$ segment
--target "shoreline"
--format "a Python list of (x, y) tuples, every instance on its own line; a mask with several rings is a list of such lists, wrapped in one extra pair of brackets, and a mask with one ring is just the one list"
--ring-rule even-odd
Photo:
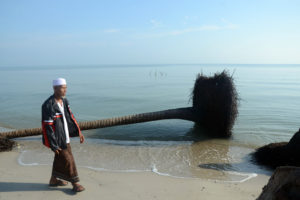
[[(76, 165), (83, 168), (106, 172), (117, 173), (147, 172), (158, 174), (158, 175), (183, 179), (188, 178), (197, 180), (201, 179), (220, 182), (237, 183), (244, 182), (255, 177), (259, 174), (271, 175), (271, 172), (256, 165), (250, 161), (249, 155), (252, 151), (252, 149), (242, 147), (229, 144), (224, 144), (217, 141), (204, 141), (199, 143), (170, 145), (141, 145), (133, 146), (109, 144), (101, 143), (100, 145), (92, 140), (87, 140), (85, 144), (81, 144), (77, 141), (73, 139), (72, 144), (73, 153), (76, 161)], [(14, 150), (20, 153), (18, 157), (18, 163), (23, 166), (52, 165), (53, 156), (49, 150), (40, 144), (40, 141), (30, 140), (19, 140), (17, 148)]]
[[(90, 166), (86, 166), (76, 165), (77, 167), (94, 170), (95, 171), (113, 173), (152, 173), (161, 176), (169, 177), (179, 179), (189, 179), (200, 180), (204, 180), (222, 183), (231, 183), (233, 184), (238, 183), (242, 183), (258, 176), (258, 174), (253, 172), (254, 173), (243, 173), (231, 171), (227, 171), (228, 174), (233, 174), (241, 176), (245, 176), (245, 178), (241, 180), (220, 180), (209, 178), (191, 177), (187, 177), (171, 175), (167, 173), (159, 172), (154, 164), (153, 168), (150, 170), (114, 170), (101, 168)], [(22, 153), (26, 152), (26, 150), (24, 151), (19, 152), (19, 157), (18, 155), (17, 161), (20, 166), (28, 167), (33, 166), (51, 166), (51, 164), (29, 163), (31, 164), (29, 164), (23, 163), (21, 158), (22, 154)]]
[(1, 179), (0, 184), (0, 199), (14, 199), (18, 198), (27, 199), (79, 199), (93, 199), (97, 198), (110, 199), (123, 199), (127, 200), (144, 199), (175, 199), (181, 200), (188, 197), (188, 199), (237, 199), (256, 199), (262, 191), (262, 187), (268, 182), (270, 176), (260, 174), (251, 179), (241, 183), (229, 183), (203, 179), (183, 178), (178, 178), (158, 175), (152, 172), (117, 172), (99, 171), (78, 166), (78, 171), (80, 179), (80, 183), (87, 189), (81, 193), (74, 194), (71, 190), (71, 183), (64, 187), (48, 187), (48, 182), (50, 178), (52, 166), (48, 165), (23, 166), (18, 164), (18, 159), (20, 152), (13, 151), (9, 152), (0, 152), (0, 175)]

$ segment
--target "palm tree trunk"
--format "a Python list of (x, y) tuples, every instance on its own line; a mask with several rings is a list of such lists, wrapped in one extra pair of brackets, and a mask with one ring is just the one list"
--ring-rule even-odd
[[(152, 121), (168, 119), (180, 119), (184, 120), (195, 121), (195, 117), (193, 113), (193, 107), (187, 107), (181, 108), (171, 109), (160, 111), (137, 114), (111, 118), (84, 122), (79, 122), (80, 129), (83, 130), (94, 129), (114, 126), (130, 124)], [(42, 128), (33, 128), (31, 129), (22, 129), (9, 132), (0, 133), (0, 135), (9, 138), (13, 138), (31, 136), (38, 135), (42, 134)]]

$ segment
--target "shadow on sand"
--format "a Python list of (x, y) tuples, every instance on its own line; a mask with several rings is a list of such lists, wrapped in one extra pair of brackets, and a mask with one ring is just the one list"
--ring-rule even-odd
[(63, 187), (50, 187), (48, 184), (44, 183), (35, 183), (17, 182), (0, 182), (0, 192), (14, 192), (39, 191), (60, 191), (66, 194), (70, 195), (74, 195), (76, 194), (71, 188)]

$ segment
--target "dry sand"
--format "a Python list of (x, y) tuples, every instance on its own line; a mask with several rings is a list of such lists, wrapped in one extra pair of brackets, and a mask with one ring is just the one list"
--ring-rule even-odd
[(188, 200), (199, 199), (203, 200), (207, 199), (212, 200), (216, 199), (229, 200), (237, 199), (238, 200), (244, 200), (256, 199), (261, 192), (263, 187), (267, 182), (270, 177), (263, 174), (242, 183), (235, 183), (217, 182), (209, 180), (201, 179), (178, 178), (163, 176), (150, 172), (134, 172), (130, 173), (116, 172), (108, 172), (98, 171), (86, 168), (78, 167), (78, 172), (81, 180), (80, 182), (87, 190), (76, 194), (71, 189), (72, 187), (70, 183), (66, 186), (54, 187), (49, 187), (48, 183), (51, 173), (52, 166), (48, 165), (26, 166), (19, 165), (17, 160), (20, 152), (11, 151), (13, 152), (4, 152), (0, 153), (0, 199), (20, 199), (24, 200), (31, 199), (55, 200), (62, 199), (96, 199), (115, 200), (126, 199), (130, 200), (141, 199), (145, 200), (150, 199), (157, 199)]

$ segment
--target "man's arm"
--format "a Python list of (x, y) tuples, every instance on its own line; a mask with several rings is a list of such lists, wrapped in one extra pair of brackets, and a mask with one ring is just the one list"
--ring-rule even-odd
[(47, 147), (48, 144), (49, 146), (53, 152), (56, 152), (56, 150), (60, 149), (57, 144), (57, 141), (55, 136), (53, 126), (54, 128), (54, 123), (53, 118), (51, 114), (51, 108), (45, 104), (45, 105), (42, 106), (42, 126), (45, 142)]
[(85, 139), (82, 133), (81, 134), (81, 130), (77, 122), (77, 121), (74, 116), (70, 108), (69, 103), (66, 97), (65, 100), (67, 105), (67, 109), (68, 107), (71, 117), (71, 119), (72, 117), (78, 129), (80, 139), (80, 143), (83, 143)]

